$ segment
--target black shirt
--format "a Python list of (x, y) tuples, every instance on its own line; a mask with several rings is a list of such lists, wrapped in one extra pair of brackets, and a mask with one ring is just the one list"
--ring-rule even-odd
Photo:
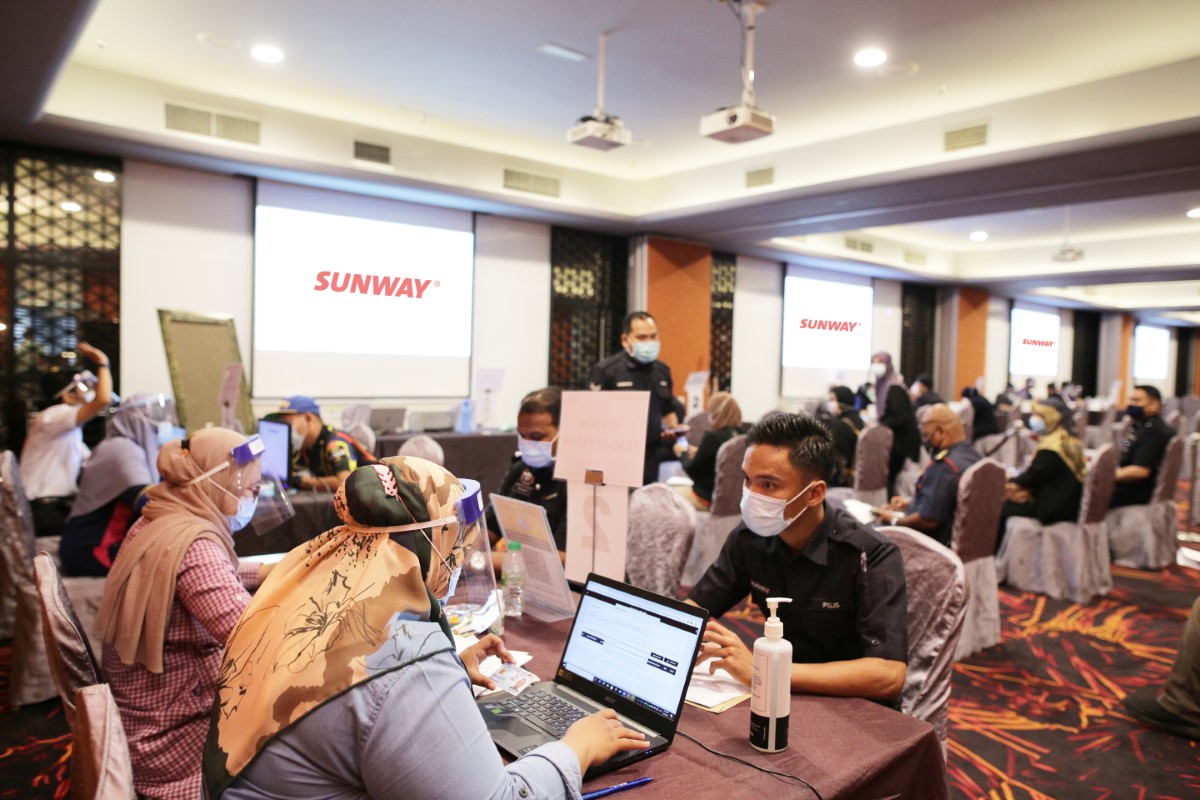
[(955, 514), (959, 482), (963, 473), (971, 466), (982, 459), (982, 455), (968, 442), (961, 441), (935, 454), (916, 484), (916, 489), (908, 511), (940, 525), (928, 534), (941, 544), (949, 546)]
[(1137, 465), (1150, 469), (1150, 476), (1140, 481), (1119, 483), (1115, 484), (1111, 506), (1119, 506), (1145, 504), (1151, 501), (1160, 467), (1170, 440), (1176, 435), (1176, 431), (1168, 426), (1158, 414), (1135, 421), (1121, 444), (1122, 449), (1119, 466)]
[(693, 493), (705, 501), (711, 502), (715, 483), (716, 457), (720, 447), (740, 433), (736, 425), (719, 429), (707, 431), (703, 434), (694, 456), (689, 457), (686, 453), (680, 457), (681, 466), (693, 482)]
[(853, 486), (856, 451), (858, 440), (865, 426), (858, 412), (851, 410), (841, 411), (838, 416), (825, 421), (826, 426), (830, 431), (838, 458), (839, 473), (829, 485), (834, 486)]
[(70, 517), (63, 528), (59, 549), (62, 572), (64, 576), (87, 576), (102, 577), (107, 575), (129, 528), (140, 518), (140, 513), (145, 501), (145, 491), (149, 486), (135, 485), (128, 488), (110, 502), (88, 513)]
[(658, 445), (661, 439), (663, 417), (674, 411), (673, 384), (670, 369), (666, 364), (658, 360), (645, 364), (639, 362), (623, 350), (600, 361), (593, 367), (588, 379), (589, 390), (650, 391), (650, 399), (647, 424), (647, 445), (644, 467), (644, 483), (656, 481), (659, 459)]
[[(558, 550), (565, 552), (567, 548), (567, 483), (553, 478), (554, 464), (539, 468), (528, 467), (520, 458), (514, 461), (495, 494), (540, 505), (544, 508)], [(498, 535), (501, 533), (493, 507), (488, 505), (486, 523), (489, 531)]]
[(777, 537), (761, 537), (741, 525), (730, 534), (717, 559), (688, 596), (718, 618), (749, 594), (765, 615), (769, 614), (766, 597), (791, 597), (793, 602), (778, 607), (785, 637), (793, 646), (793, 663), (819, 663), (875, 657), (907, 663), (906, 590), (902, 557), (899, 548), (880, 534), (861, 524), (848, 513), (825, 503), (825, 518), (803, 551), (796, 554)]
[(1078, 519), (1082, 494), (1082, 484), (1059, 454), (1049, 449), (1036, 450), (1030, 466), (1020, 474), (1013, 478), (1012, 482), (1031, 491), (1033, 495), (1032, 508), (1037, 519), (1044, 524), (1065, 521), (1074, 521)]
[(302, 470), (306, 468), (313, 477), (334, 476), (343, 471), (352, 472), (360, 466), (377, 462), (376, 458), (360, 443), (347, 433), (336, 430), (331, 425), (323, 425), (322, 429), (313, 445), (298, 452), (295, 457), (295, 466)]

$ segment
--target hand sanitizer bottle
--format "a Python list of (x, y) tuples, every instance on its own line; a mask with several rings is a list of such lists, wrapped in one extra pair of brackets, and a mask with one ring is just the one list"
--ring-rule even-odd
[(749, 740), (752, 746), (761, 751), (771, 753), (784, 750), (788, 743), (788, 728), (790, 711), (792, 646), (783, 636), (783, 626), (777, 615), (778, 603), (791, 603), (791, 598), (773, 597), (766, 599), (770, 615), (765, 625), (764, 636), (756, 640), (753, 650), (753, 664), (751, 694), (751, 716)]

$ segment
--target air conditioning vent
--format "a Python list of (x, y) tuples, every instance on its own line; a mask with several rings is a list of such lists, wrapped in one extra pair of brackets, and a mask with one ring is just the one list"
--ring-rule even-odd
[(760, 169), (747, 171), (745, 177), (745, 184), (746, 188), (752, 188), (769, 185), (774, 183), (774, 172), (773, 167), (769, 167)]
[(987, 141), (988, 127), (985, 123), (947, 131), (944, 134), (944, 151), (948, 152), (986, 145)]
[(217, 137), (256, 145), (260, 143), (261, 124), (255, 120), (236, 117), (219, 113), (214, 116), (215, 124), (215, 130), (214, 135)]
[(382, 145), (368, 143), (360, 141), (354, 141), (354, 159), (364, 161), (380, 164), (391, 165), (390, 151), (390, 147)]
[(927, 266), (927, 255), (924, 253), (915, 251), (905, 250), (903, 254), (904, 263), (916, 266)]
[(865, 253), (871, 253), (875, 250), (873, 242), (855, 237), (847, 236), (844, 239), (844, 247), (847, 249)]
[(208, 136), (212, 135), (212, 113), (204, 110), (190, 108), (170, 103), (166, 103), (165, 108), (165, 123), (167, 129)]
[(560, 197), (560, 181), (554, 178), (506, 168), (503, 173), (503, 186), (508, 189), (552, 197)]
[(221, 138), (251, 144), (259, 144), (261, 139), (261, 125), (259, 121), (214, 111), (189, 107), (169, 102), (164, 104), (165, 114), (165, 125), (167, 129), (193, 134)]

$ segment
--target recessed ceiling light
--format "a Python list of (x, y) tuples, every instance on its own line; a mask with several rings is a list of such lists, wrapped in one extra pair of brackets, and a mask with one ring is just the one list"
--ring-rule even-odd
[(201, 32), (196, 34), (196, 40), (202, 45), (216, 49), (225, 50), (234, 50), (241, 47), (241, 41), (232, 36), (224, 34), (212, 32)]
[(254, 46), (251, 50), (252, 57), (262, 62), (272, 64), (284, 61), (284, 54), (282, 50), (276, 46), (269, 44), (260, 44)]
[(857, 52), (854, 57), (854, 63), (861, 67), (877, 67), (883, 64), (887, 59), (887, 53), (881, 49), (877, 48), (866, 48)]
[(1187, 217), (1195, 219), (1200, 219), (1200, 207), (1191, 209), (1186, 213)]
[(116, 176), (109, 170), (96, 170), (93, 175), (95, 180), (102, 183), (111, 183), (116, 180)]
[(564, 59), (573, 62), (581, 62), (588, 59), (589, 55), (577, 50), (551, 42), (547, 42), (536, 48), (535, 52)]
[(980, 230), (970, 233), (969, 238), (972, 242), (979, 242), (986, 241), (989, 237), (988, 232)]
[(62, 210), (73, 213), (79, 211), (83, 208), (79, 203), (72, 201), (63, 201), (61, 205)]

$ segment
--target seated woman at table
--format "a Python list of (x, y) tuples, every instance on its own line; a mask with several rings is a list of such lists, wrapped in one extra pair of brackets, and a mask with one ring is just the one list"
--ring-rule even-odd
[(1070, 430), (1071, 416), (1061, 400), (1051, 399), (1033, 404), (1028, 427), (1039, 437), (1032, 464), (1006, 484), (1006, 500), (1003, 506), (997, 543), (997, 551), (1005, 534), (1008, 518), (1016, 516), (1036, 517), (1042, 524), (1076, 520), (1079, 513), (1087, 464), (1082, 443)]
[(711, 429), (705, 432), (696, 446), (680, 442), (675, 443), (674, 451), (686, 473), (693, 481), (691, 500), (698, 509), (706, 510), (710, 507), (716, 478), (716, 458), (720, 447), (739, 433), (742, 422), (741, 410), (733, 396), (727, 392), (716, 392), (709, 399), (708, 408), (711, 418)]
[(354, 471), (333, 499), (343, 524), (288, 554), (257, 593), (228, 641), (203, 766), (207, 798), (294, 797), (418, 797), (423, 798), (578, 797), (583, 771), (621, 751), (646, 747), (642, 735), (623, 727), (609, 709), (574, 723), (561, 741), (541, 746), (508, 766), (503, 764), (472, 696), (470, 684), (495, 687), (477, 668), (488, 653), (512, 660), (499, 637), (489, 635), (458, 657), (439, 601), (450, 594), (466, 548), (481, 531), (482, 504), (477, 482), (461, 481), (441, 467), (419, 458), (395, 457)]
[(149, 490), (149, 501), (119, 550), (106, 583), (97, 619), (103, 642), (103, 671), (112, 689), (127, 737), (135, 787), (139, 796), (154, 798), (196, 798), (201, 788), (200, 761), (221, 665), (221, 644), (227, 640), (250, 597), (246, 589), (255, 587), (270, 567), (257, 564), (237, 565), (231, 534), (248, 523), (255, 510), (260, 476), (261, 444), (229, 429), (211, 428), (162, 446), (156, 464), (163, 480)]
[(106, 438), (96, 446), (81, 475), (80, 487), (62, 534), (59, 551), (63, 574), (67, 576), (106, 576), (129, 529), (138, 519), (146, 499), (146, 489), (160, 480), (156, 464), (160, 444), (183, 435), (175, 425), (174, 405), (172, 399), (162, 394), (144, 394), (125, 399), (109, 419)]

